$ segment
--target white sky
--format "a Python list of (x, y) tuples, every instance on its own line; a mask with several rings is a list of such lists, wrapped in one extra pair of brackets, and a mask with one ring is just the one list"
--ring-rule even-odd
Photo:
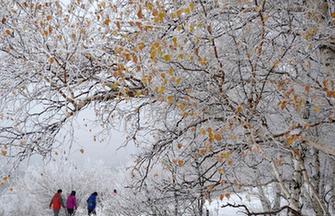
[[(101, 160), (108, 166), (123, 166), (131, 162), (130, 158), (132, 153), (136, 151), (135, 147), (131, 144), (118, 150), (118, 148), (124, 144), (126, 134), (121, 131), (114, 130), (110, 131), (110, 133), (107, 137), (105, 136), (103, 141), (99, 141), (99, 139), (94, 140), (94, 137), (103, 129), (96, 123), (94, 123), (95, 117), (93, 110), (87, 109), (79, 113), (73, 124), (75, 132), (74, 135), (75, 142), (71, 149), (69, 156), (73, 158), (76, 162), (81, 162), (88, 159), (95, 160)], [(82, 154), (79, 149), (84, 149), (84, 153)]]
[[(115, 168), (123, 167), (131, 165), (132, 161), (131, 157), (136, 151), (136, 147), (131, 144), (121, 148), (118, 148), (123, 145), (125, 141), (126, 134), (115, 129), (110, 131), (108, 136), (105, 136), (103, 141), (99, 141), (98, 137), (94, 142), (94, 138), (102, 129), (95, 121), (95, 115), (92, 109), (87, 109), (80, 112), (78, 116), (74, 120), (72, 125), (74, 133), (73, 138), (74, 142), (69, 150), (69, 143), (64, 143), (56, 148), (55, 150), (58, 154), (53, 153), (53, 157), (57, 159), (64, 156), (78, 165), (82, 165), (87, 164), (88, 161), (103, 161), (106, 167)], [(29, 159), (27, 165), (32, 164), (41, 163), (40, 156), (34, 156)], [(84, 149), (84, 153), (81, 153), (80, 149)], [(67, 125), (64, 130), (69, 130)]]

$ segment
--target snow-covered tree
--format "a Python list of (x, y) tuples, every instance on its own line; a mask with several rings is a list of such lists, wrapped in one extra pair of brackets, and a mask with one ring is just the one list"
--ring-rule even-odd
[(86, 215), (86, 201), (89, 195), (96, 191), (98, 192), (99, 202), (98, 209), (102, 208), (105, 198), (111, 194), (117, 183), (116, 175), (112, 170), (107, 168), (102, 162), (88, 162), (84, 165), (82, 164), (79, 166), (69, 161), (57, 160), (41, 166), (32, 165), (21, 172), (16, 179), (12, 181), (12, 189), (1, 197), (0, 208), (4, 210), (4, 215), (21, 215), (25, 213), (31, 215), (42, 216), (50, 214), (49, 205), (51, 199), (54, 194), (59, 189), (63, 190), (62, 196), (65, 203), (67, 196), (72, 192), (70, 191), (75, 190), (79, 209), (78, 210), (79, 214), (81, 212)]

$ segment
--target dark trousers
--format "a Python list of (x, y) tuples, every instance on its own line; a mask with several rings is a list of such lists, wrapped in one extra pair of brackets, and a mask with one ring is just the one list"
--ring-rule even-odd
[(88, 214), (89, 216), (92, 215), (96, 215), (96, 213), (95, 209), (88, 209)]
[(71, 209), (67, 208), (68, 216), (70, 216), (74, 215), (74, 209)]

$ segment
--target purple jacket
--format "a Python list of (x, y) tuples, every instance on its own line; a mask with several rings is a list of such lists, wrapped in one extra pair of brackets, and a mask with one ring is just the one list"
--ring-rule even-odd
[(70, 209), (74, 209), (77, 208), (76, 198), (75, 196), (69, 195), (67, 199), (66, 206), (66, 208)]

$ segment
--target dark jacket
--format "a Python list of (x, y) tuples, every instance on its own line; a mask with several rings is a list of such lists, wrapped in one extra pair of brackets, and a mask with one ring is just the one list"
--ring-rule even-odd
[(91, 194), (87, 200), (87, 208), (90, 210), (94, 210), (96, 207), (96, 195), (92, 194), (92, 196)]

